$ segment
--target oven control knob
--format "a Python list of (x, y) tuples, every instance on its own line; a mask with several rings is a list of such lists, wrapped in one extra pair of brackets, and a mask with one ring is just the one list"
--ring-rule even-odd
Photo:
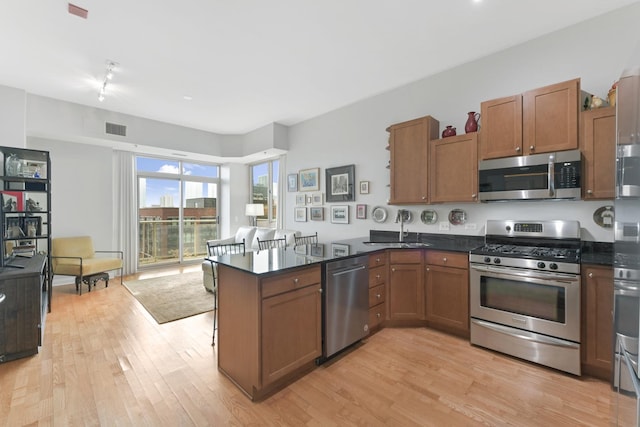
[(538, 268), (542, 269), (546, 267), (546, 264), (543, 262), (538, 262), (537, 265)]
[(494, 263), (496, 264), (500, 264), (501, 261), (500, 258), (496, 258), (498, 257), (494, 258)]
[(558, 265), (555, 263), (550, 263), (549, 268), (553, 270), (557, 270), (558, 269)]
[(489, 257), (485, 257), (484, 260), (485, 263), (489, 263), (491, 262), (491, 258)]

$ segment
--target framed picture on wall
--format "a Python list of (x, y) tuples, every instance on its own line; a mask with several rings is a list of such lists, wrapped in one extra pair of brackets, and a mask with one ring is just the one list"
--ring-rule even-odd
[(356, 205), (356, 218), (359, 219), (366, 219), (367, 209), (367, 205), (365, 204), (360, 204)]
[(324, 219), (324, 208), (320, 207), (311, 207), (310, 210), (310, 220), (313, 221), (323, 221)]
[(296, 222), (306, 222), (307, 220), (307, 211), (306, 207), (296, 207), (294, 213), (295, 214), (295, 218), (294, 218)]
[(319, 191), (319, 168), (310, 168), (312, 169), (299, 170), (299, 191)]
[(326, 202), (338, 202), (351, 201), (355, 200), (354, 186), (355, 182), (355, 165), (344, 166), (326, 169)]
[(291, 173), (293, 174), (288, 174), (287, 179), (287, 188), (288, 192), (293, 192), (297, 191), (298, 187), (298, 174), (296, 173)]
[(369, 194), (369, 181), (360, 181), (360, 185), (359, 183), (360, 189), (360, 194)]
[(302, 194), (297, 194), (296, 197), (296, 205), (298, 206), (302, 206), (306, 205), (306, 195)]
[(349, 205), (337, 205), (335, 206), (331, 206), (331, 223), (349, 224)]

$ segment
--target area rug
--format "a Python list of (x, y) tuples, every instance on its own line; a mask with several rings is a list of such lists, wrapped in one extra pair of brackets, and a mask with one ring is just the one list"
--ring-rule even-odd
[(123, 284), (130, 292), (145, 308), (159, 324), (165, 323), (207, 312), (212, 310), (214, 305), (214, 298), (212, 293), (206, 291), (203, 285), (202, 272), (187, 273), (139, 280), (128, 280)]

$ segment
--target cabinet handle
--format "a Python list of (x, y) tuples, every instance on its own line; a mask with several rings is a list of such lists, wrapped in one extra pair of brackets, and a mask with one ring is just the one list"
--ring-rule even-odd
[(588, 189), (587, 192), (587, 194), (591, 195), (593, 192), (591, 189)]
[(381, 298), (381, 294), (376, 294), (376, 296), (379, 300)]
[(294, 278), (293, 281), (295, 284), (298, 284), (299, 280), (298, 278)]
[(379, 318), (381, 317), (381, 313), (377, 313), (376, 315), (378, 319)]
[(430, 271), (430, 268), (428, 267), (427, 266), (426, 271)]
[(376, 276), (376, 280), (377, 278), (379, 280), (381, 277), (380, 273), (379, 275), (378, 273)]
[(530, 151), (534, 151), (535, 149), (536, 148), (532, 145), (528, 148), (530, 148)]
[(518, 152), (522, 149), (520, 147), (516, 147), (515, 150), (517, 152)]
[(318, 289), (318, 292), (322, 294), (323, 292), (322, 288)]
[(392, 268), (391, 271), (394, 272), (397, 270), (394, 268)]
[(426, 196), (422, 196), (422, 200), (426, 200)]
[(476, 192), (475, 194), (474, 192), (471, 196), (472, 199), (475, 199), (477, 196)]
[(591, 278), (593, 278), (593, 274), (591, 271), (589, 274), (588, 272), (588, 277)]
[(379, 263), (380, 263), (380, 258), (376, 258), (376, 262)]
[(448, 261), (446, 257), (443, 257), (443, 262), (446, 263)]

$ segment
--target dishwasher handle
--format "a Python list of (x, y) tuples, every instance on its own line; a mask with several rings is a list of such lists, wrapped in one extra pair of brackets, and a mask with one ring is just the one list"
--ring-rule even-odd
[(339, 269), (334, 270), (330, 271), (331, 275), (335, 277), (335, 276), (339, 276), (345, 274), (351, 273), (357, 271), (362, 270), (366, 268), (366, 265), (360, 264), (358, 265), (350, 266), (345, 268)]

